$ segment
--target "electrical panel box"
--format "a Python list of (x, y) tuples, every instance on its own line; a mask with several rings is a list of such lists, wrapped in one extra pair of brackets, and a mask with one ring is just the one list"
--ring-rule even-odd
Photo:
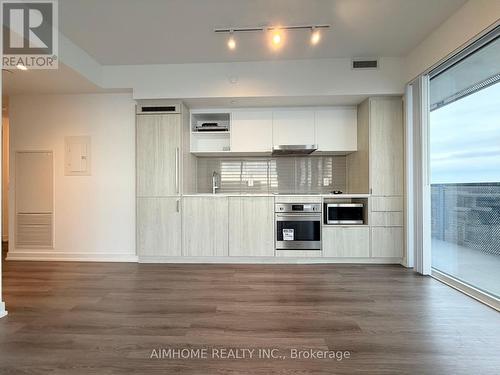
[(91, 141), (89, 136), (73, 136), (69, 137), (65, 137), (65, 175), (70, 176), (89, 176), (91, 173)]

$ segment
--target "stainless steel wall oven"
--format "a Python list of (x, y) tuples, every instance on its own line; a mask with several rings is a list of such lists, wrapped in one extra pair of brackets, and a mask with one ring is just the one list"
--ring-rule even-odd
[(321, 250), (321, 222), (322, 218), (321, 211), (321, 204), (317, 203), (280, 203), (275, 204), (275, 244), (277, 250)]

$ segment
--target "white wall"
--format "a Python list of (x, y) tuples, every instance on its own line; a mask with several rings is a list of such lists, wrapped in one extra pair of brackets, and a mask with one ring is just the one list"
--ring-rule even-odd
[(465, 44), (471, 39), (496, 22), (500, 19), (500, 0), (470, 0), (449, 18), (438, 28), (429, 35), (406, 57), (406, 82), (410, 81), (435, 64)]
[(9, 120), (7, 112), (3, 112), (2, 121), (2, 189), (2, 241), (8, 241), (8, 205), (9, 171)]
[[(350, 95), (386, 95), (403, 94), (404, 78), (403, 60), (399, 58), (380, 58), (380, 69), (360, 71), (351, 69), (351, 59), (335, 59), (295, 60), (226, 63), (182, 64), (131, 66), (103, 66), (101, 86), (105, 88), (133, 88), (134, 99), (165, 98), (275, 97), (285, 96), (292, 97)], [(237, 78), (236, 84), (231, 82), (231, 78)]]
[[(47, 95), (13, 96), (10, 100), (10, 129), (11, 141), (10, 148), (11, 192), (15, 192), (15, 152), (23, 150), (54, 150), (54, 181), (55, 247), (53, 251), (37, 249), (15, 249), (14, 244), (13, 224), (10, 230), (9, 259), (55, 259), (131, 261), (135, 260), (135, 124), (134, 103), (130, 94), (87, 94), (83, 95)], [(91, 135), (91, 176), (64, 176), (64, 136)], [(10, 194), (10, 222), (14, 224), (14, 193)]]
[[(3, 302), (2, 289), (2, 278), (3, 280), (2, 273), (3, 253), (3, 249), (4, 248), (0, 247), (0, 318), (5, 316), (7, 313), (5, 307), (5, 303)], [(2, 105), (3, 96), (1, 95), (2, 93), (0, 92), (0, 108), (3, 108)], [(1, 92), (2, 84), (2, 75), (0, 75), (0, 90)], [(0, 142), (0, 156), (2, 152), (3, 151), (2, 142)], [(0, 40), (0, 51), (2, 47), (2, 40)], [(0, 212), (2, 208), (1, 198), (0, 201)], [(0, 162), (0, 170), (3, 169)], [(0, 215), (0, 222), (2, 221)], [(1, 227), (1, 222), (0, 224), (0, 229)], [(2, 172), (1, 170), (0, 173)]]

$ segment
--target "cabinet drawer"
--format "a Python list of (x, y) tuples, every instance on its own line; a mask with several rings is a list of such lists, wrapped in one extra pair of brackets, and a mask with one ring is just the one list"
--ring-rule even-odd
[(404, 204), (402, 196), (385, 197), (379, 197), (375, 196), (371, 198), (371, 212), (381, 212), (400, 211), (404, 211)]
[(403, 212), (372, 212), (371, 217), (371, 222), (370, 222), (372, 226), (403, 226)]
[(313, 258), (318, 257), (318, 258), (322, 256), (322, 254), (321, 250), (302, 250), (304, 251), (296, 250), (276, 250), (276, 257), (298, 257)]
[(298, 195), (290, 196), (285, 196), (277, 195), (275, 198), (275, 203), (321, 203), (323, 199), (319, 196), (302, 196)]
[(344, 257), (348, 258), (365, 257), (369, 257), (369, 227), (323, 227), (323, 257)]

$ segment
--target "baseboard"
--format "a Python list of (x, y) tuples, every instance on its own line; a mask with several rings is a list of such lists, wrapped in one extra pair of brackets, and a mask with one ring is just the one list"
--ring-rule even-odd
[(401, 258), (329, 258), (279, 257), (185, 257), (179, 256), (175, 257), (155, 256), (139, 256), (129, 254), (111, 253), (95, 254), (97, 253), (64, 253), (56, 251), (24, 250), (8, 251), (6, 261), (63, 261), (96, 262), (128, 262), (151, 263), (192, 263), (223, 264), (401, 264)]
[(138, 263), (173, 263), (177, 264), (182, 263), (230, 264), (399, 264), (401, 263), (401, 258), (320, 258), (284, 257), (184, 257), (180, 256), (174, 257), (150, 256), (139, 256)]
[(62, 261), (95, 262), (138, 262), (138, 257), (135, 255), (119, 253), (65, 253), (57, 251), (23, 250), (9, 251), (6, 258), (7, 261)]
[(5, 317), (7, 315), (7, 311), (5, 309), (5, 304), (4, 302), (0, 302), (0, 318)]

